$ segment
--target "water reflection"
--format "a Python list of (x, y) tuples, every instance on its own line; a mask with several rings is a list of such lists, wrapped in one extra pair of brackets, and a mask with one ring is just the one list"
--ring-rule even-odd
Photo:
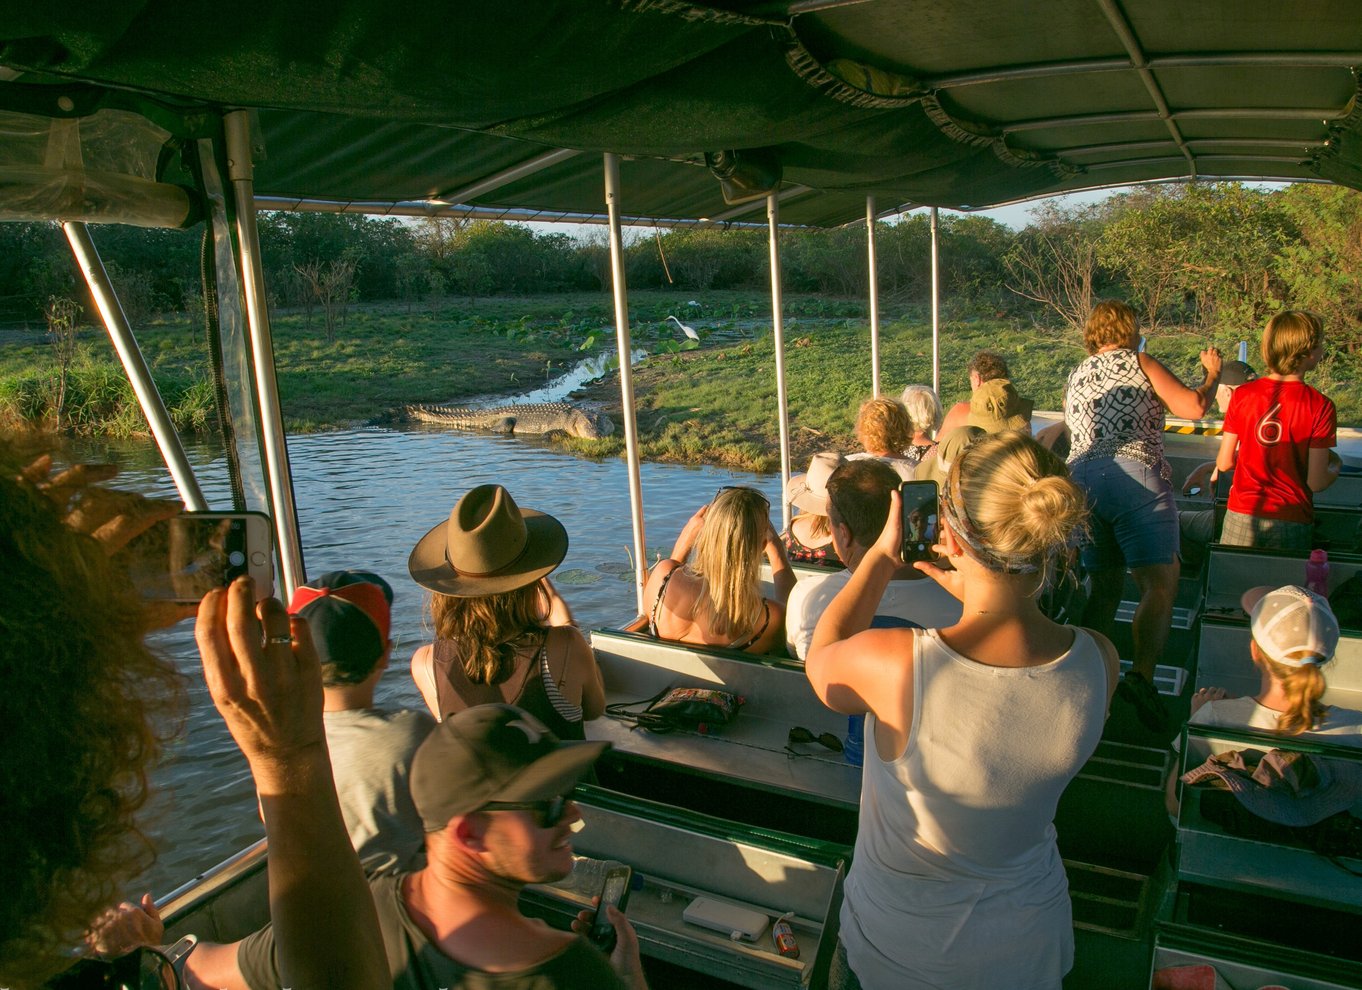
[[(474, 485), (505, 483), (521, 505), (550, 512), (563, 522), (571, 539), (568, 554), (555, 577), (583, 628), (622, 623), (636, 613), (626, 467), (622, 460), (586, 461), (524, 439), (417, 427), (371, 428), (293, 437), (289, 444), (308, 574), (343, 568), (373, 569), (394, 585), (393, 664), (376, 693), (382, 705), (419, 707), (423, 704), (406, 667), (412, 652), (427, 639), (423, 592), (407, 576), (406, 559), (419, 537), (446, 518), (459, 496)], [(160, 894), (205, 870), (263, 834), (247, 769), (202, 687), (190, 622), (157, 635), (155, 643), (189, 674), (190, 702), (186, 732), (156, 776), (158, 795), (149, 808), (149, 831), (157, 836), (162, 851), (157, 864), (139, 884)], [(717, 468), (647, 464), (641, 469), (649, 556), (667, 552), (687, 517), (723, 484), (750, 484), (779, 506), (779, 478)], [(112, 446), (88, 451), (86, 456), (107, 456), (123, 465), (119, 485), (153, 495), (175, 498), (175, 488), (152, 448)], [(192, 447), (187, 451), (212, 508), (231, 506), (225, 464), (208, 448)]]

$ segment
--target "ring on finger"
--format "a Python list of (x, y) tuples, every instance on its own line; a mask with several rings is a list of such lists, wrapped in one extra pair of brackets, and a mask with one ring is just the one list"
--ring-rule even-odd
[(292, 639), (291, 635), (284, 635), (268, 637), (265, 641), (266, 645), (279, 645), (290, 644), (292, 643)]

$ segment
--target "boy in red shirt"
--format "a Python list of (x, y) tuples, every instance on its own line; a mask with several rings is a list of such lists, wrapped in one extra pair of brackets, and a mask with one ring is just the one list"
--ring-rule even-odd
[(1226, 414), (1216, 465), (1218, 472), (1235, 470), (1221, 538), (1223, 544), (1301, 550), (1311, 549), (1313, 529), (1312, 493), (1328, 487), (1338, 476), (1341, 461), (1331, 449), (1336, 441), (1336, 410), (1331, 400), (1304, 382), (1304, 375), (1322, 359), (1323, 324), (1315, 314), (1288, 310), (1272, 318), (1264, 331), (1261, 353), (1269, 374), (1235, 389)]

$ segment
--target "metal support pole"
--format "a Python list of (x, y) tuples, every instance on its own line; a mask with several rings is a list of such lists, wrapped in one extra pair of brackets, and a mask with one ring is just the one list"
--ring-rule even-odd
[(871, 353), (872, 395), (876, 397), (880, 396), (880, 360), (879, 337), (880, 324), (879, 313), (878, 276), (875, 240), (875, 200), (873, 196), (867, 196), (866, 205), (866, 215), (868, 262), (868, 285)]
[(205, 511), (209, 508), (166, 408), (152, 377), (86, 225), (82, 222), (64, 222), (63, 229), (150, 428), (184, 504), (190, 511)]
[(635, 582), (638, 614), (645, 613), (644, 588), (648, 574), (637, 428), (631, 362), (632, 345), (628, 311), (627, 289), (619, 210), (619, 158), (614, 153), (604, 153), (605, 196), (608, 218), (608, 233), (619, 364), (621, 398), (625, 437), (635, 564)]
[(771, 282), (773, 339), (776, 375), (781, 467), (781, 504), (782, 532), (788, 530), (791, 522), (791, 507), (784, 497), (791, 475), (787, 388), (785, 375), (782, 282), (779, 245), (779, 201), (773, 192), (767, 196)]
[(933, 389), (940, 397), (940, 305), (939, 274), (938, 223), (938, 207), (932, 207), (930, 213), (931, 300)]
[(268, 487), (275, 530), (284, 601), (290, 599), (295, 589), (306, 579), (281, 409), (279, 399), (254, 200), (250, 120), (248, 111), (232, 111), (224, 115), (228, 170), (235, 201), (235, 220), (242, 280), (251, 346)]

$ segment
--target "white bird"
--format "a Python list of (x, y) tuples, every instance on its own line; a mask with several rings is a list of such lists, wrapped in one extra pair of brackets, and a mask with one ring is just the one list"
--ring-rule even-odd
[(689, 338), (699, 343), (700, 338), (696, 330), (692, 327), (683, 323), (675, 316), (669, 315), (666, 319), (675, 323), (680, 330)]

